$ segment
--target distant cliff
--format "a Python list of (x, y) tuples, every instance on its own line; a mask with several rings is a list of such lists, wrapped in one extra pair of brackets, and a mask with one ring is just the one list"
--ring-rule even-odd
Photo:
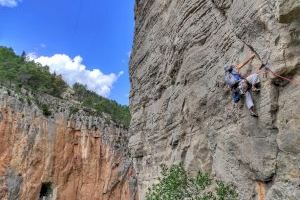
[[(139, 196), (143, 199), (147, 188), (158, 179), (161, 164), (171, 164), (183, 162), (186, 169), (192, 174), (201, 169), (211, 172), (216, 178), (236, 185), (241, 200), (293, 200), (300, 199), (300, 100), (300, 12), (300, 0), (258, 0), (250, 1), (216, 0), (136, 0), (135, 11), (135, 34), (130, 66), (131, 91), (130, 96), (130, 106), (132, 117), (129, 134), (129, 145), (138, 177)], [(238, 64), (252, 53), (256, 53), (256, 58), (242, 70), (243, 74), (253, 72), (263, 63), (269, 63), (271, 69), (281, 75), (293, 79), (295, 83), (289, 83), (268, 73), (261, 72), (262, 86), (261, 93), (252, 95), (260, 118), (250, 117), (242, 100), (237, 106), (233, 106), (230, 92), (223, 82), (224, 73), (223, 64)]]
[(17, 200), (32, 200), (36, 199), (51, 200), (118, 200), (137, 200), (135, 174), (127, 152), (127, 129), (110, 120), (108, 115), (99, 116), (91, 113), (91, 109), (81, 107), (79, 102), (54, 97), (46, 94), (33, 97), (31, 92), (23, 89), (17, 92), (1, 86), (0, 91), (0, 199)]

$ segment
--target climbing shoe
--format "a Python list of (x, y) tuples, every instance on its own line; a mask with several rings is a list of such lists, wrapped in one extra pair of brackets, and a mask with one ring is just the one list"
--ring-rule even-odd
[(250, 115), (254, 117), (258, 117), (258, 115), (255, 111), (251, 110), (248, 111), (250, 111)]
[(252, 91), (254, 92), (258, 92), (256, 93), (260, 92), (260, 88), (254, 87), (252, 87)]

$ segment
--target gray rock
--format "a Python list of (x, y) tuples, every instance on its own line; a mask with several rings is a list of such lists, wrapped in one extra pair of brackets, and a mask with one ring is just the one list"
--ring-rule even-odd
[[(243, 101), (236, 105), (231, 102), (231, 95), (223, 80), (223, 65), (227, 63), (237, 64), (255, 52), (256, 58), (242, 70), (243, 74), (255, 72), (262, 63), (269, 63), (272, 70), (299, 82), (300, 52), (300, 35), (299, 0), (265, 0), (243, 1), (221, 0), (192, 0), (188, 1), (172, 0), (136, 0), (135, 11), (135, 31), (134, 44), (130, 64), (130, 79), (131, 83), (130, 106), (132, 117), (129, 134), (129, 147), (138, 176), (139, 196), (143, 200), (147, 188), (158, 179), (161, 164), (171, 165), (182, 161), (191, 174), (201, 170), (211, 171), (217, 178), (236, 184), (241, 200), (264, 199), (270, 200), (277, 199), (295, 200), (299, 192), (293, 181), (300, 173), (299, 168), (300, 98), (299, 85), (290, 84), (267, 73), (261, 71), (262, 86), (261, 93), (252, 95), (260, 118), (252, 118), (245, 107)], [(257, 184), (262, 186), (257, 190)]]
[[(83, 107), (79, 103), (46, 95), (37, 96), (31, 104), (27, 104), (24, 99), (32, 97), (24, 91), (20, 93), (0, 86), (0, 110), (1, 136), (0, 189), (0, 199), (16, 200), (39, 199), (64, 199), (73, 196), (69, 198), (91, 199), (95, 197), (103, 199), (115, 199), (115, 196), (133, 200), (137, 199), (136, 194), (135, 172), (133, 171), (132, 164), (128, 151), (128, 130), (123, 126), (112, 121), (108, 115), (99, 116), (94, 112)], [(51, 112), (51, 116), (44, 116), (39, 105), (46, 105)], [(43, 183), (50, 186), (49, 194), (42, 189)], [(78, 112), (74, 113), (70, 112), (72, 107), (78, 107)], [(87, 186), (73, 187), (77, 183)]]
[(15, 174), (17, 173), (10, 169), (8, 170), (7, 171), (7, 175), (6, 173), (7, 178), (7, 182), (8, 196), (8, 200), (15, 200), (19, 199), (19, 193), (23, 179), (21, 174)]

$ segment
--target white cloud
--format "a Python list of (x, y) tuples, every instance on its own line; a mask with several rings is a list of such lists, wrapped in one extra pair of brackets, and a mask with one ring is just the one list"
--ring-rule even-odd
[(70, 85), (72, 85), (77, 82), (86, 85), (88, 89), (94, 91), (98, 94), (103, 96), (108, 97), (113, 85), (116, 81), (124, 72), (122, 71), (117, 75), (113, 73), (109, 74), (104, 74), (98, 69), (94, 69), (90, 70), (82, 63), (83, 59), (79, 56), (77, 56), (72, 59), (68, 55), (62, 54), (56, 54), (51, 57), (42, 56), (38, 57), (35, 53), (31, 53), (27, 55), (28, 59), (33, 60), (38, 63), (49, 66), (50, 72), (62, 75), (63, 79)]
[(26, 55), (27, 60), (34, 60), (38, 58), (37, 54), (35, 52), (31, 52), (27, 54)]
[(17, 7), (15, 6), (19, 5), (17, 4), (23, 0), (0, 0), (0, 6), (8, 7), (12, 7), (10, 8), (15, 7)]
[(44, 48), (48, 47), (43, 43), (42, 44), (41, 42), (40, 47), (44, 49)]
[(124, 73), (124, 71), (121, 71), (118, 73), (118, 77), (122, 76)]
[(128, 51), (127, 54), (128, 58), (130, 58), (132, 52), (130, 51)]

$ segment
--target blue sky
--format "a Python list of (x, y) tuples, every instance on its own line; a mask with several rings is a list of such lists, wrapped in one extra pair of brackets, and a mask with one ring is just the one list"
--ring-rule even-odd
[[(128, 66), (129, 54), (132, 46), (134, 23), (133, 11), (134, 5), (134, 0), (43, 0), (23, 0), (19, 2), (16, 0), (0, 0), (0, 45), (12, 47), (19, 54), (24, 50), (28, 53), (32, 53), (34, 59), (39, 59), (49, 65), (53, 66), (53, 70), (64, 73), (63, 75), (69, 76), (67, 80), (72, 81), (77, 78), (85, 83), (91, 84), (91, 88), (97, 90), (98, 94), (100, 87), (108, 97), (117, 101), (122, 104), (128, 104), (129, 83)], [(60, 65), (73, 66), (72, 71), (66, 70), (66, 67)], [(85, 76), (81, 76), (83, 72), (76, 72), (80, 69), (84, 69)], [(103, 78), (103, 82), (98, 80)], [(98, 81), (97, 85), (92, 85)], [(105, 84), (102, 88), (101, 84)]]

